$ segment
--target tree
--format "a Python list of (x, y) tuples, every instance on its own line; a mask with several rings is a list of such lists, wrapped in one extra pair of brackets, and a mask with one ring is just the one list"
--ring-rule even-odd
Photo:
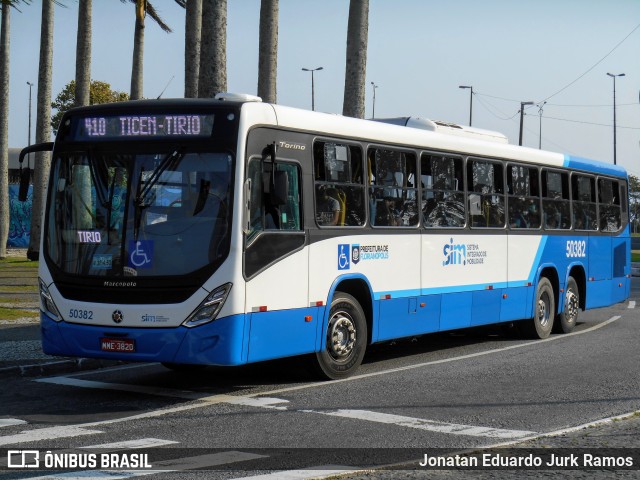
[(350, 0), (346, 54), (345, 88), (344, 92), (343, 115), (358, 118), (364, 118), (365, 106), (366, 60), (367, 55), (369, 0)]
[[(76, 99), (76, 82), (72, 79), (57, 96), (50, 106), (57, 111), (51, 116), (51, 127), (56, 130), (64, 113), (71, 108), (79, 104)], [(90, 105), (115, 102), (124, 101), (129, 100), (129, 95), (125, 92), (113, 91), (109, 83), (94, 80), (90, 82), (89, 94), (89, 99), (86, 105)]]
[(9, 107), (10, 39), (9, 41), (10, 27), (10, 8), (14, 2), (2, 0), (0, 35), (0, 258), (6, 258), (6, 246), (8, 237), (10, 216), (9, 211), (8, 172), (8, 127)]
[(200, 62), (201, 39), (202, 25), (202, 0), (188, 0), (186, 5), (185, 26), (185, 98), (198, 98), (198, 82)]
[[(134, 100), (143, 98), (143, 69), (144, 47), (144, 38), (145, 18), (147, 13), (159, 25), (162, 30), (168, 33), (172, 32), (171, 28), (161, 19), (151, 2), (144, 0), (128, 0), (131, 3), (135, 4), (136, 23), (135, 23), (133, 56), (130, 97)], [(175, 0), (183, 9), (186, 5), (186, 0)], [(126, 4), (127, 0), (120, 1)]]
[[(92, 0), (83, 0), (79, 2), (76, 55), (76, 69), (75, 94), (76, 106), (81, 106), (88, 105), (90, 101), (91, 53), (92, 29)], [(53, 128), (56, 128), (54, 124)]]
[(258, 82), (258, 94), (265, 102), (272, 103), (276, 103), (277, 99), (277, 60), (278, 38), (278, 24), (279, 0), (261, 0), (259, 35), (259, 59)]
[(198, 93), (198, 98), (213, 98), (216, 94), (227, 90), (226, 47), (227, 0), (203, 0), (202, 17), (202, 31)]
[(640, 178), (630, 174), (629, 177), (629, 191), (630, 205), (629, 210), (630, 218), (630, 222), (632, 225), (632, 232), (636, 234), (639, 230), (640, 215)]
[[(42, 11), (37, 99), (36, 138), (36, 143), (43, 143), (51, 140), (51, 88), (53, 49), (54, 0), (42, 0)], [(51, 158), (50, 152), (37, 152), (35, 156), (31, 229), (30, 236), (30, 242), (26, 256), (31, 260), (38, 260), (41, 235), (41, 228), (42, 212), (44, 204), (44, 197), (48, 181)]]

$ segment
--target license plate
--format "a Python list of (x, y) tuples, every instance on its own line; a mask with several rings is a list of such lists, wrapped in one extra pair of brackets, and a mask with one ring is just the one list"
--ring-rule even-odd
[(132, 339), (124, 339), (104, 338), (100, 338), (101, 346), (101, 350), (109, 352), (125, 352), (130, 353), (135, 352), (135, 341)]

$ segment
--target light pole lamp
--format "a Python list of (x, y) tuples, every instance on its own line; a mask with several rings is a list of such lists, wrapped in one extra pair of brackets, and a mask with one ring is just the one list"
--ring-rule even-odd
[(469, 112), (470, 110), (469, 117), (469, 125), (471, 128), (472, 124), (472, 109), (473, 91), (473, 87), (471, 86), (466, 86), (462, 85), (458, 87), (461, 89), (470, 89), (470, 105)]
[(373, 81), (371, 83), (373, 91), (373, 99), (372, 114), (372, 118), (375, 118), (375, 109), (376, 93), (376, 89), (380, 86), (376, 85)]
[(318, 67), (314, 69), (312, 69), (302, 68), (302, 71), (311, 72), (311, 76), (312, 94), (312, 111), (316, 110), (315, 109), (314, 90), (314, 71), (318, 71), (323, 69), (323, 67)]
[(523, 126), (524, 106), (535, 104), (531, 101), (526, 101), (528, 102), (521, 102), (520, 115), (520, 120), (519, 139), (519, 143), (520, 147), (522, 145), (523, 135)]
[(617, 161), (616, 156), (616, 77), (620, 77), (625, 76), (625, 73), (617, 74), (607, 73), (607, 75), (613, 78), (613, 158), (614, 164), (615, 166)]

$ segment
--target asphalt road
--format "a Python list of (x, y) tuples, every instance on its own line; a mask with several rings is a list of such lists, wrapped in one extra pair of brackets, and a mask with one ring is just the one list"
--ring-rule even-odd
[[(188, 469), (174, 474), (163, 470), (152, 478), (241, 478), (265, 475), (274, 478), (307, 478), (401, 462), (394, 471), (351, 474), (350, 478), (452, 478), (473, 472), (474, 478), (516, 478), (549, 475), (562, 478), (609, 478), (610, 470), (485, 470), (470, 472), (424, 470), (417, 464), (424, 455), (452, 454), (508, 444), (534, 450), (536, 455), (544, 449), (572, 454), (588, 448), (636, 448), (632, 450), (615, 450), (613, 455), (634, 457), (635, 468), (616, 471), (620, 477), (640, 477), (640, 418), (620, 420), (584, 430), (585, 424), (640, 411), (640, 378), (638, 355), (640, 312), (636, 307), (637, 279), (631, 301), (582, 314), (576, 333), (552, 336), (546, 341), (525, 341), (502, 329), (482, 329), (429, 336), (371, 348), (358, 375), (344, 381), (320, 382), (312, 380), (303, 358), (232, 368), (208, 368), (188, 373), (172, 372), (157, 364), (130, 365), (37, 378), (6, 378), (0, 391), (0, 449), (31, 449), (56, 452), (107, 451), (129, 452), (135, 446), (144, 447), (156, 469)], [(52, 474), (46, 470), (30, 471), (0, 470), (8, 478), (26, 478)], [(151, 473), (141, 469), (119, 479)]]

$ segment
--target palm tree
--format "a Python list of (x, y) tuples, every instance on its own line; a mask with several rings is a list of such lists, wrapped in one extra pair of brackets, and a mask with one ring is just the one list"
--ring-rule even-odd
[[(51, 106), (53, 43), (54, 11), (54, 0), (42, 0), (42, 11), (39, 66), (37, 96), (36, 143), (50, 142), (51, 134), (50, 120), (51, 116)], [(27, 256), (30, 260), (38, 260), (41, 232), (41, 223), (45, 192), (48, 181), (51, 158), (51, 152), (37, 152), (35, 156), (33, 190), (32, 215), (30, 239)]]
[[(143, 94), (143, 68), (144, 46), (144, 38), (145, 18), (147, 13), (159, 25), (162, 30), (168, 33), (172, 32), (171, 28), (161, 19), (151, 2), (144, 0), (121, 0), (124, 4), (128, 1), (135, 4), (136, 10), (136, 19), (134, 35), (134, 44), (132, 69), (130, 98), (133, 100), (142, 98)], [(186, 0), (175, 0), (182, 8), (186, 7)]]
[(277, 97), (277, 59), (278, 37), (278, 22), (279, 0), (261, 0), (259, 35), (259, 60), (258, 83), (258, 95), (265, 101), (269, 103), (276, 103)]
[(202, 17), (202, 31), (198, 93), (198, 98), (212, 98), (216, 94), (227, 90), (226, 51), (227, 0), (203, 0)]
[(186, 5), (185, 28), (185, 98), (198, 98), (198, 84), (200, 57), (202, 22), (202, 0), (188, 0)]
[(10, 8), (17, 2), (13, 2), (6, 0), (2, 0), (0, 35), (0, 258), (6, 258), (6, 247), (8, 236), (10, 216), (9, 209), (8, 176), (8, 128), (9, 106), (9, 76), (10, 64), (9, 60), (10, 48)]
[(347, 40), (346, 57), (345, 85), (343, 107), (343, 115), (358, 118), (364, 118), (365, 106), (366, 56), (367, 58), (368, 26), (369, 0), (350, 0)]
[(92, 0), (83, 0), (79, 2), (76, 59), (75, 106), (90, 105), (91, 62), (92, 22)]

